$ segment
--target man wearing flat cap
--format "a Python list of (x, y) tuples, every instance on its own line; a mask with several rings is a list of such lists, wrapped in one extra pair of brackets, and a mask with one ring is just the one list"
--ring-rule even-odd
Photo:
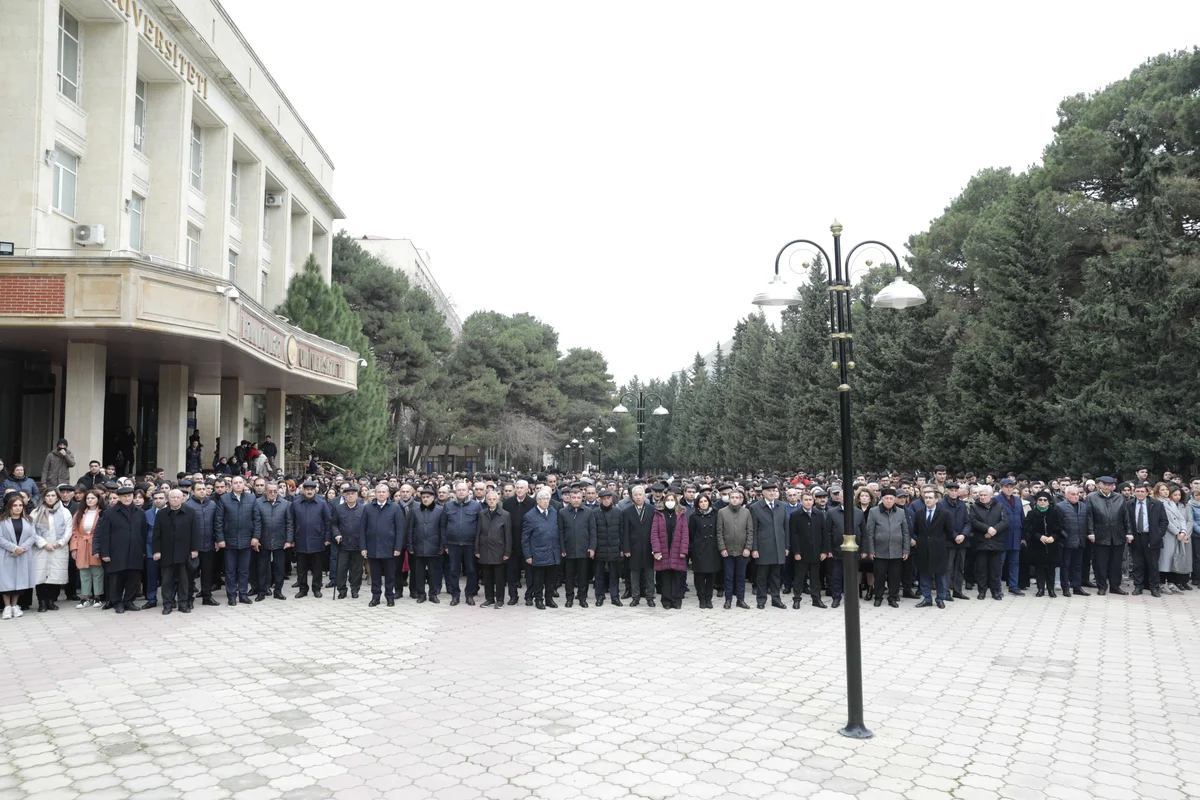
[(780, 598), (782, 566), (789, 555), (788, 528), (788, 517), (786, 509), (779, 499), (778, 483), (767, 481), (762, 486), (763, 496), (749, 507), (755, 527), (755, 549), (751, 554), (756, 566), (756, 592), (758, 609), (764, 609), (769, 595), (773, 607), (782, 609), (786, 607)]
[(1097, 480), (1098, 490), (1087, 497), (1088, 541), (1094, 544), (1095, 580), (1099, 595), (1112, 594), (1127, 594), (1121, 589), (1122, 563), (1126, 545), (1133, 542), (1133, 528), (1126, 512), (1125, 499), (1115, 491), (1116, 479), (1109, 475), (1103, 475)]
[(301, 495), (288, 506), (293, 522), (294, 547), (297, 557), (296, 566), (299, 588), (296, 598), (306, 597), (309, 593), (308, 574), (313, 574), (312, 594), (319, 599), (322, 595), (322, 557), (331, 540), (332, 528), (332, 512), (325, 498), (317, 495), (318, 483), (307, 479), (302, 485)]
[(134, 491), (133, 487), (125, 486), (116, 491), (117, 503), (105, 510), (101, 516), (94, 538), (94, 550), (100, 557), (104, 567), (107, 580), (107, 597), (117, 614), (122, 614), (128, 611), (141, 610), (133, 603), (139, 580), (139, 575), (144, 563), (149, 526), (144, 511), (132, 504)]

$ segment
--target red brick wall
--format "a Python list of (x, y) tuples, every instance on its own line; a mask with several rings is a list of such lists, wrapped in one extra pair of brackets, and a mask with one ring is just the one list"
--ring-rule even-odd
[(65, 276), (59, 275), (42, 276), (38, 275), (0, 275), (0, 315), (42, 316), (62, 316), (65, 312)]

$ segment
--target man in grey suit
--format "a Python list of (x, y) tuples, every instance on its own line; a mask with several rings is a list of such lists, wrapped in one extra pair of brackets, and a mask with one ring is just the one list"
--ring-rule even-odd
[(764, 609), (769, 594), (773, 608), (786, 608), (780, 597), (782, 566), (789, 554), (788, 543), (788, 516), (785, 506), (779, 502), (778, 484), (769, 480), (762, 486), (763, 498), (751, 504), (750, 509), (755, 527), (755, 550), (750, 554), (755, 560), (757, 605), (759, 609)]

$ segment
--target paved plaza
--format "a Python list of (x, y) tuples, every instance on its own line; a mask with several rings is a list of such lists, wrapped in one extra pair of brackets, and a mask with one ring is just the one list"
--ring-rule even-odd
[(289, 798), (786, 798), (918, 800), (1200, 798), (1200, 626), (1200, 591), (1161, 599), (1109, 597), (956, 601), (947, 610), (863, 607), (865, 703), (872, 741), (848, 741), (835, 732), (845, 722), (842, 612), (829, 609), (700, 611), (690, 593), (684, 611), (610, 606), (539, 611), (520, 605), (499, 610), (399, 602), (396, 608), (333, 600), (326, 595), (161, 616), (156, 610), (124, 615), (71, 608), (0, 623), (5, 678), (0, 683), (0, 800), (74, 798)]

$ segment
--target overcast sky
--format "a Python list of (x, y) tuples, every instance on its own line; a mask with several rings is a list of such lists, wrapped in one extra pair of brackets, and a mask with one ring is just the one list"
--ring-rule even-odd
[(1063, 96), (1102, 89), (1153, 55), (1200, 43), (1200, 2), (883, 3), (737, 2), (379, 2), (368, 0), (223, 0), (226, 9), (336, 164), (335, 198), (350, 217), (340, 225), (352, 233), (408, 238), (431, 254), (433, 271), (464, 319), (474, 310), (529, 311), (558, 329), (561, 350), (582, 345), (602, 350), (616, 379), (666, 377), (727, 337), (771, 272), (777, 249), (793, 237), (827, 240), (833, 217), (843, 222), (846, 242), (881, 238), (901, 253), (909, 235), (926, 228), (976, 171), (993, 165), (1023, 169), (1041, 158)]

